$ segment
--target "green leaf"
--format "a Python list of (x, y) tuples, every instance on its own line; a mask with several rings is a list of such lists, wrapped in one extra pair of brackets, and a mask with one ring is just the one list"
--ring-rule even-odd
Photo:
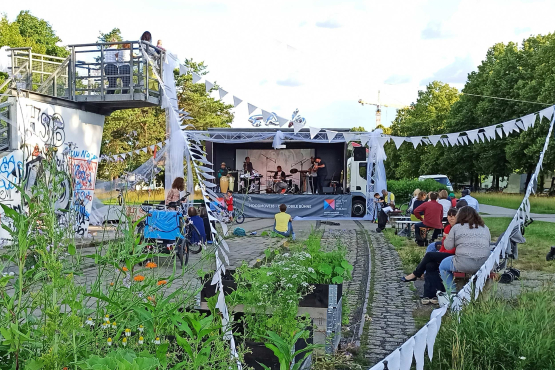
[(326, 263), (322, 263), (318, 265), (318, 270), (322, 273), (326, 275), (331, 275), (333, 270), (331, 265), (330, 265)]
[(343, 274), (345, 270), (341, 267), (337, 266), (334, 269), (335, 273), (339, 274), (337, 275), (341, 275)]
[(333, 278), (332, 279), (332, 283), (337, 284), (342, 284), (344, 280), (343, 277), (337, 276)]
[(43, 368), (44, 366), (44, 362), (41, 360), (37, 360), (33, 359), (25, 363), (25, 370), (39, 370)]
[(68, 246), (68, 253), (71, 255), (75, 255), (76, 252), (76, 248), (74, 244), (73, 243), (69, 243)]

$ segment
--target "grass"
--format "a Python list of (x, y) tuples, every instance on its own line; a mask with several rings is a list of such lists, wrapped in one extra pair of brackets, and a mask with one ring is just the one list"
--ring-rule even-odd
[[(555, 273), (555, 261), (546, 261), (545, 257), (550, 249), (551, 245), (555, 245), (555, 223), (536, 221), (526, 228), (525, 233), (526, 243), (518, 245), (518, 259), (514, 261), (516, 267), (523, 270), (534, 270)], [(499, 235), (506, 230), (512, 218), (488, 218), (483, 219), (490, 230), (493, 240), (496, 240)]]
[[(523, 198), (523, 194), (514, 194), (492, 193), (472, 193), (471, 195), (476, 198), (479, 202), (481, 204), (503, 207), (516, 210), (520, 205)], [(531, 196), (530, 198), (531, 212), (542, 214), (555, 214), (555, 197), (547, 197)]]
[(402, 264), (404, 272), (407, 274), (411, 273), (421, 260), (425, 254), (426, 248), (417, 246), (413, 238), (412, 240), (408, 238), (395, 235), (394, 230), (389, 228), (383, 231), (384, 235), (388, 241), (392, 244), (398, 253), (400, 257)]
[(445, 316), (435, 343), (433, 363), (426, 360), (426, 369), (439, 370), (471, 370), (478, 369), (485, 370), (508, 369), (521, 370), (554, 369), (555, 363), (555, 292), (550, 289), (532, 292), (525, 292), (514, 300), (508, 301), (499, 298), (481, 299), (467, 306), (459, 316), (453, 314)]

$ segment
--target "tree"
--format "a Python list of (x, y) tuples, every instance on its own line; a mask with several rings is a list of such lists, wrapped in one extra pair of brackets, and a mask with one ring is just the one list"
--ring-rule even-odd
[(121, 30), (118, 28), (113, 28), (110, 32), (106, 33), (105, 33), (100, 32), (100, 34), (98, 38), (98, 42), (101, 43), (106, 43), (112, 41), (119, 41), (117, 42), (123, 41), (123, 39), (121, 35)]
[[(419, 91), (417, 101), (409, 107), (398, 110), (397, 115), (391, 126), (391, 135), (398, 136), (425, 136), (446, 133), (446, 125), (452, 105), (459, 99), (459, 93), (457, 89), (439, 81), (433, 81), (427, 85), (426, 90)], [(397, 150), (394, 143), (387, 143), (386, 148), (386, 153), (388, 157), (386, 163), (386, 173), (389, 179), (408, 178), (415, 178), (420, 175), (446, 172), (442, 159), (444, 147), (439, 146), (421, 145), (416, 148), (410, 143), (405, 143)]]

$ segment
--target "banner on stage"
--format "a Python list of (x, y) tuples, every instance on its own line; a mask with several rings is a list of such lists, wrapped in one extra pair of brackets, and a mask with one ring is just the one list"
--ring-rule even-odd
[(236, 194), (234, 196), (234, 206), (235, 210), (243, 210), (245, 217), (268, 218), (273, 218), (275, 214), (279, 212), (279, 207), (283, 202), (287, 207), (287, 213), (294, 217), (327, 217), (331, 218), (338, 217), (350, 217), (351, 213), (352, 199), (350, 195), (299, 195), (259, 194)]

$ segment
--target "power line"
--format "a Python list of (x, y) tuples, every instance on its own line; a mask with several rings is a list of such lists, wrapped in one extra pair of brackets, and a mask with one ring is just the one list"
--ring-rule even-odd
[(515, 99), (505, 98), (490, 96), (474, 94), (461, 92), (461, 94), (479, 97), (483, 97), (487, 98), (503, 100), (509, 101), (522, 102), (526, 103), (537, 104), (546, 106), (550, 106), (554, 104), (550, 103), (545, 103), (539, 102), (527, 101)]

